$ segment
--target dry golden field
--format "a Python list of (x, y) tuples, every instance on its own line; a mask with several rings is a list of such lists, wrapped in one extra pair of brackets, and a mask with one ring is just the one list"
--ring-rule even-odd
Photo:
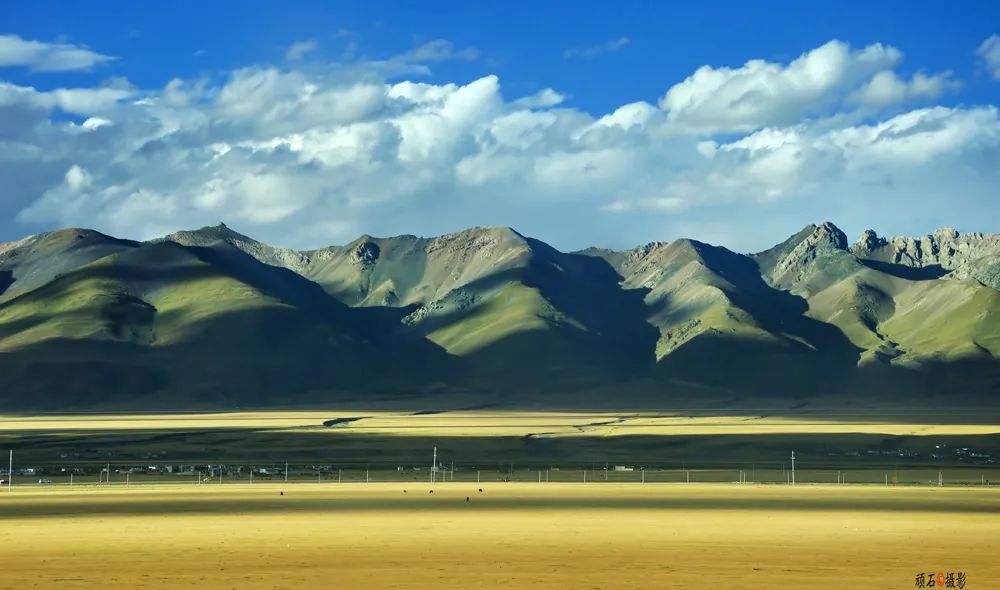
[[(1000, 427), (991, 414), (985, 421), (983, 415), (970, 411), (957, 416), (919, 415), (890, 419), (865, 413), (796, 417), (779, 414), (731, 415), (700, 415), (688, 413), (632, 412), (458, 411), (425, 414), (400, 412), (328, 411), (273, 411), (193, 414), (108, 414), (20, 416), (0, 416), (0, 432), (62, 432), (163, 430), (240, 430), (255, 429), (281, 432), (320, 431), (341, 435), (468, 437), (488, 433), (492, 436), (512, 436), (563, 437), (586, 436), (792, 434), (880, 434), (906, 436), (987, 435), (1000, 434)], [(334, 419), (344, 420), (333, 427), (324, 427), (323, 422)]]
[(1000, 588), (1000, 490), (861, 486), (813, 486), (497, 484), (447, 484), (294, 484), (97, 488), (24, 488), (0, 494), (0, 587), (5, 588), (482, 588), (912, 588), (918, 572), (964, 572), (969, 588)]

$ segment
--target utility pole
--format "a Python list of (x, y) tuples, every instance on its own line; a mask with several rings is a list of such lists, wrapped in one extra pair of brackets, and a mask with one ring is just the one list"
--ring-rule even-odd
[(431, 469), (430, 478), (431, 483), (434, 483), (436, 479), (437, 463), (437, 451), (436, 447), (433, 447), (433, 456)]
[(110, 465), (108, 462), (107, 467), (107, 472), (108, 476), (107, 485), (109, 486), (111, 485), (110, 476)]
[(795, 454), (792, 450), (791, 457), (791, 485), (794, 486), (795, 484)]
[(941, 487), (943, 486), (943, 479), (942, 472), (939, 471), (939, 479), (938, 486)]
[(285, 482), (289, 481), (288, 480), (288, 462), (286, 462), (285, 465)]

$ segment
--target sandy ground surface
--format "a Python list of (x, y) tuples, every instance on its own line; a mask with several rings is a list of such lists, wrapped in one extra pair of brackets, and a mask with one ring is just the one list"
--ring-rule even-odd
[(1000, 588), (1000, 490), (813, 486), (658, 485), (492, 484), (455, 484), (428, 485), (372, 484), (184, 486), (170, 487), (25, 489), (0, 492), (0, 588), (424, 588), (913, 588), (918, 572), (965, 572), (968, 588)]

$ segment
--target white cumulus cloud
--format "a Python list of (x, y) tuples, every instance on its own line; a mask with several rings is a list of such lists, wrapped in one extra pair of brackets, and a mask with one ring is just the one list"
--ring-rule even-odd
[(994, 80), (1000, 81), (1000, 35), (994, 34), (981, 43), (977, 51), (977, 54), (981, 60), (986, 69)]
[(319, 46), (317, 40), (307, 40), (294, 43), (288, 47), (285, 53), (285, 59), (289, 61), (297, 61), (302, 59), (308, 54), (317, 50)]
[[(705, 66), (667, 90), (659, 105), (637, 100), (594, 115), (567, 104), (566, 96), (551, 87), (523, 97), (511, 93), (494, 74), (460, 82), (429, 83), (419, 77), (424, 70), (404, 60), (241, 67), (222, 78), (173, 79), (158, 89), (139, 89), (122, 79), (95, 86), (47, 91), (0, 81), (0, 230), (13, 237), (59, 226), (87, 226), (126, 237), (145, 238), (223, 220), (261, 239), (292, 246), (313, 247), (348, 241), (358, 234), (438, 233), (476, 225), (505, 224), (571, 249), (592, 244), (623, 246), (687, 234), (744, 249), (763, 248), (777, 236), (819, 219), (833, 218), (852, 232), (871, 224), (887, 231), (923, 228), (929, 219), (961, 227), (977, 224), (995, 204), (995, 187), (1000, 184), (1000, 122), (995, 105), (943, 107), (925, 103), (958, 88), (950, 74), (903, 74), (897, 67), (902, 57), (898, 49), (876, 44), (858, 50), (833, 41), (782, 65), (753, 59), (737, 69)], [(440, 45), (409, 56), (426, 60), (455, 53)]]
[(875, 44), (856, 50), (842, 41), (832, 41), (801, 55), (786, 65), (754, 59), (737, 68), (703, 66), (684, 81), (670, 88), (660, 102), (671, 124), (680, 129), (703, 133), (747, 132), (773, 125), (786, 125), (840, 111), (852, 100), (880, 107), (921, 98), (935, 98), (951, 83), (948, 73), (927, 76), (920, 73), (906, 83), (892, 71), (902, 59), (902, 53), (891, 45)]
[(111, 56), (103, 55), (81, 46), (65, 43), (49, 43), (32, 40), (26, 40), (16, 35), (0, 35), (0, 67), (20, 66), (41, 72), (54, 72), (80, 70), (88, 70), (99, 64), (117, 59)]

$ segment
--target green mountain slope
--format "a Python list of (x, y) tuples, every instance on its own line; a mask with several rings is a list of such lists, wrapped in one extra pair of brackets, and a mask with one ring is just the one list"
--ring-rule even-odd
[(137, 408), (220, 407), (375, 400), (426, 400), (445, 395), (483, 402), (541, 403), (555, 395), (563, 406), (613, 392), (625, 403), (669, 405), (690, 397), (841, 396), (847, 399), (893, 394), (990, 396), (1000, 389), (1000, 297), (993, 279), (1000, 275), (998, 237), (942, 230), (920, 239), (880, 238), (869, 230), (853, 246), (836, 226), (828, 222), (806, 227), (771, 249), (749, 256), (693, 240), (653, 243), (624, 252), (596, 249), (567, 254), (508, 228), (476, 228), (433, 238), (363, 236), (346, 245), (301, 251), (267, 245), (222, 225), (180, 232), (146, 243), (119, 240), (90, 230), (63, 230), (0, 245), (0, 407), (79, 408), (105, 406)]
[[(764, 275), (770, 282), (803, 294), (810, 305), (806, 315), (836, 327), (860, 350), (850, 387), (864, 392), (893, 390), (904, 391), (940, 390), (990, 392), (1000, 385), (1000, 373), (997, 369), (1000, 304), (1000, 293), (971, 275), (987, 277), (996, 272), (993, 236), (978, 234), (960, 238), (954, 230), (942, 230), (921, 240), (899, 239), (881, 240), (869, 229), (857, 244), (848, 248), (844, 236), (829, 223), (793, 237), (794, 243)], [(956, 246), (950, 254), (941, 250), (941, 242)], [(918, 255), (908, 258), (902, 254), (909, 251)], [(754, 255), (759, 261), (766, 256)]]
[(0, 302), (45, 284), (61, 274), (106, 256), (135, 246), (134, 242), (113, 238), (92, 230), (80, 229), (67, 229), (33, 236), (11, 244), (0, 244)]
[(807, 305), (800, 297), (771, 287), (763, 280), (757, 265), (748, 257), (692, 240), (680, 240), (670, 243), (655, 243), (630, 251), (623, 256), (603, 254), (606, 259), (616, 264), (627, 286), (649, 289), (645, 298), (649, 321), (660, 333), (656, 349), (658, 378), (670, 382), (694, 383), (717, 390), (794, 394), (808, 388), (817, 392), (816, 384), (832, 385), (840, 368), (851, 361), (856, 350), (839, 331), (804, 315)]
[[(41, 397), (36, 403), (61, 407), (100, 402), (128, 404), (136, 399), (148, 406), (240, 404), (266, 403), (316, 391), (385, 391), (401, 379), (421, 376), (414, 363), (431, 363), (444, 354), (420, 344), (382, 346), (368, 337), (365, 320), (313, 284), (284, 269), (265, 266), (240, 251), (225, 245), (189, 248), (169, 241), (133, 246), (77, 268), (0, 305), (0, 355), (3, 402), (28, 392)], [(392, 353), (412, 360), (401, 363), (387, 362)]]
[(563, 389), (590, 384), (646, 369), (652, 361), (653, 330), (645, 323), (641, 295), (619, 288), (620, 277), (603, 261), (582, 255), (561, 253), (542, 242), (525, 237), (508, 228), (476, 228), (434, 238), (407, 236), (384, 238), (363, 236), (347, 245), (299, 253), (271, 249), (221, 226), (171, 235), (168, 239), (191, 245), (225, 243), (265, 262), (279, 264), (322, 287), (330, 295), (351, 306), (380, 312), (384, 316), (399, 318), (399, 336), (427, 340), (462, 360), (473, 387), (494, 389), (512, 386), (536, 390), (542, 385)]

